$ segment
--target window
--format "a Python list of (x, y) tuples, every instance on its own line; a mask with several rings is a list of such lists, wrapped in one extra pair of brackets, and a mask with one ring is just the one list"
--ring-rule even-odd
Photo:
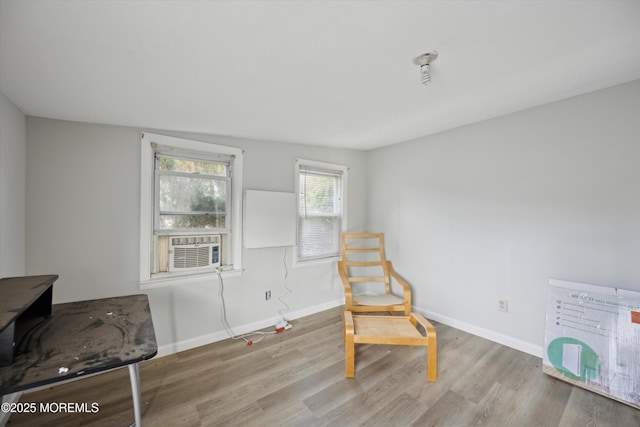
[(242, 150), (235, 148), (148, 133), (142, 133), (141, 219), (141, 281), (143, 285), (154, 282), (202, 274), (213, 274), (218, 267), (227, 270), (241, 270), (241, 232)]
[(298, 159), (296, 163), (296, 183), (298, 199), (297, 236), (297, 261), (301, 262), (321, 259), (338, 257), (340, 253), (340, 235), (346, 228), (346, 192), (347, 168), (343, 166)]

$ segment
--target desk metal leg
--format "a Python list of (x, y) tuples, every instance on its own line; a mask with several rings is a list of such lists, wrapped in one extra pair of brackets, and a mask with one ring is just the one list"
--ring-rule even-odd
[(133, 401), (135, 426), (140, 427), (142, 426), (141, 419), (142, 410), (141, 407), (141, 395), (139, 373), (139, 368), (138, 363), (134, 363), (129, 365), (128, 366), (130, 377)]

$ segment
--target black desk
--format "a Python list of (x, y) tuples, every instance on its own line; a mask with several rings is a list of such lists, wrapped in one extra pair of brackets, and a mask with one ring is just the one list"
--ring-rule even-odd
[(12, 365), (0, 367), (0, 395), (16, 392), (125, 366), (129, 368), (136, 426), (141, 426), (141, 405), (139, 372), (138, 363), (151, 358), (157, 354), (157, 346), (147, 295), (132, 295), (128, 296), (92, 300), (53, 305), (50, 316), (35, 317), (22, 323), (24, 330), (16, 344)]

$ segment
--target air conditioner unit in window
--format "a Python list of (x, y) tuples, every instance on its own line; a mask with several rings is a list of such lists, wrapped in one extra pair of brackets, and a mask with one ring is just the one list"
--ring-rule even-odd
[(216, 267), (220, 267), (220, 235), (200, 235), (196, 236), (170, 236), (169, 255), (169, 272), (182, 272), (198, 270)]

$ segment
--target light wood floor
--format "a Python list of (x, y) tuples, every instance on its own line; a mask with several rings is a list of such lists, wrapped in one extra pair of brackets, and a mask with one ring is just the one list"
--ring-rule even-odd
[[(227, 340), (169, 356), (150, 360), (141, 364), (143, 422), (145, 426), (454, 426), (640, 426), (640, 411), (629, 406), (562, 382), (542, 373), (540, 359), (441, 324), (436, 324), (438, 343), (438, 382), (428, 383), (425, 377), (426, 348), (376, 345), (356, 345), (356, 379), (345, 379), (343, 333), (340, 309), (333, 309), (291, 322), (294, 328), (281, 334), (270, 336), (248, 348), (241, 340)], [(7, 426), (127, 426), (134, 420), (127, 368), (115, 371), (23, 395), (20, 402), (54, 402), (99, 403), (99, 412), (94, 414), (13, 414)]]

